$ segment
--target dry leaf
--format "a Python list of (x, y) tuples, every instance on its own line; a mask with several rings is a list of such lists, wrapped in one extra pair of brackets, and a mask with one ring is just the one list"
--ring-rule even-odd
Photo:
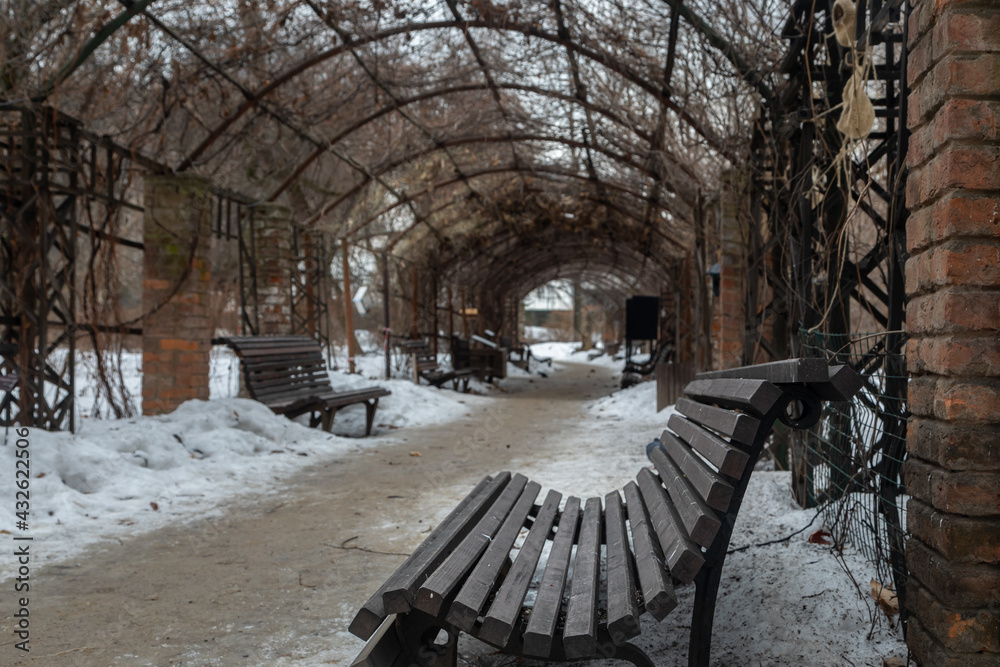
[(815, 544), (828, 545), (832, 544), (832, 536), (826, 529), (821, 529), (812, 533), (807, 541)]
[(887, 616), (892, 627), (893, 617), (899, 613), (899, 603), (898, 598), (894, 590), (890, 586), (885, 586), (872, 578), (870, 584), (872, 597)]
[(422, 456), (421, 452), (419, 451), (410, 451), (409, 455), (412, 457), (418, 457)]
[(150, 502), (150, 504), (151, 508), (155, 511), (158, 511), (159, 508), (157, 503), (155, 502)]

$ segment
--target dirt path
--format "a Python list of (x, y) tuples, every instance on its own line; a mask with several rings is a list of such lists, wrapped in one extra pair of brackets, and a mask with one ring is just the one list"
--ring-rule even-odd
[[(392, 432), (384, 445), (303, 471), (281, 493), (268, 495), (258, 503), (227, 507), (224, 519), (170, 527), (115, 545), (98, 547), (71, 561), (39, 569), (31, 581), (31, 653), (19, 662), (13, 645), (11, 605), (4, 604), (0, 644), (3, 664), (58, 665), (348, 665), (362, 643), (346, 633), (346, 624), (354, 611), (434, 525), (484, 474), (507, 468), (512, 460), (564, 456), (567, 444), (586, 433), (589, 425), (579, 419), (582, 401), (608, 394), (615, 388), (609, 369), (567, 364), (566, 370), (541, 378), (509, 381), (511, 392), (442, 426)], [(13, 584), (6, 581), (2, 598), (9, 602)]]

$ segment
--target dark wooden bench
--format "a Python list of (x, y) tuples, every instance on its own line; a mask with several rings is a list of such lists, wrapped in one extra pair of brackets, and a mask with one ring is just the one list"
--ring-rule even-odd
[(274, 412), (292, 418), (309, 413), (311, 428), (321, 425), (324, 431), (330, 432), (337, 411), (343, 407), (356, 404), (365, 404), (366, 420), (365, 434), (370, 435), (379, 399), (392, 393), (382, 387), (374, 387), (338, 392), (332, 387), (320, 346), (316, 340), (307, 336), (244, 336), (221, 339), (239, 356), (242, 369), (242, 380), (251, 398), (265, 404)]
[(422, 378), (431, 385), (440, 388), (447, 382), (451, 382), (454, 390), (458, 391), (460, 385), (462, 392), (468, 393), (470, 379), (476, 375), (475, 369), (467, 368), (447, 370), (440, 368), (436, 356), (430, 346), (423, 340), (403, 340), (395, 343), (397, 348), (409, 356), (409, 361), (415, 384), (419, 385)]
[[(539, 499), (540, 485), (519, 474), (502, 473), (483, 479), (361, 608), (348, 629), (368, 642), (353, 667), (455, 667), (457, 634), (463, 631), (513, 656), (559, 661), (611, 657), (653, 667), (649, 657), (628, 641), (640, 633), (640, 615), (647, 613), (660, 622), (678, 605), (674, 586), (696, 583), (688, 659), (690, 665), (708, 666), (716, 596), (733, 527), (756, 461), (777, 419), (793, 428), (806, 428), (817, 421), (823, 400), (847, 400), (861, 387), (861, 378), (848, 367), (829, 368), (822, 360), (795, 360), (702, 374), (687, 386), (661, 436), (646, 447), (652, 467), (645, 467), (619, 492), (585, 500), (570, 496), (560, 510), (562, 495), (554, 490)], [(548, 555), (533, 605), (525, 604), (525, 595), (547, 545)], [(529, 529), (521, 548), (512, 556), (512, 548), (522, 528)]]
[(453, 335), (451, 342), (452, 365), (457, 370), (472, 369), (479, 378), (488, 382), (492, 382), (494, 378), (506, 378), (506, 353), (504, 349), (499, 347), (487, 348), (477, 348), (472, 346), (470, 341)]

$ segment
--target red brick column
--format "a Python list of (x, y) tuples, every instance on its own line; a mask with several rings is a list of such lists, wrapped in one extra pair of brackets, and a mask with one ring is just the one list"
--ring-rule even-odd
[(209, 357), (212, 333), (209, 322), (210, 250), (211, 196), (207, 179), (191, 174), (166, 176), (147, 176), (145, 180), (144, 215), (143, 310), (148, 314), (143, 320), (143, 413), (149, 415), (170, 412), (187, 399), (209, 399)]
[(277, 204), (266, 203), (257, 205), (254, 211), (258, 296), (260, 312), (260, 334), (265, 335), (288, 335), (292, 333), (291, 302), (292, 256), (292, 229), (290, 208)]
[(907, 235), (910, 258), (906, 265), (907, 325), (911, 338), (908, 349), (910, 419), (907, 442), (910, 459), (905, 470), (909, 494), (907, 560), (910, 571), (908, 643), (920, 664), (970, 667), (1000, 664), (1000, 141), (1000, 6), (990, 0), (924, 0), (916, 2), (909, 22), (909, 123), (910, 128)]
[(746, 244), (745, 232), (740, 222), (740, 212), (744, 202), (745, 192), (738, 176), (733, 171), (722, 175), (723, 189), (721, 193), (719, 230), (720, 238), (720, 292), (716, 300), (712, 326), (715, 343), (713, 368), (720, 369), (737, 367), (744, 364), (745, 332), (746, 321), (745, 306), (746, 272)]

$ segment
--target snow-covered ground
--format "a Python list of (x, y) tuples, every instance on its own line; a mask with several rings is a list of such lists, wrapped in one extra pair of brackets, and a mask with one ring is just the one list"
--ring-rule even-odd
[[(172, 414), (115, 420), (83, 418), (76, 434), (31, 430), (31, 534), (46, 547), (36, 556), (40, 565), (70, 557), (98, 541), (132, 537), (168, 524), (213, 516), (223, 504), (241, 496), (256, 497), (277, 492), (301, 467), (351, 455), (367, 447), (390, 444), (395, 429), (448, 422), (471, 406), (487, 405), (496, 398), (416, 386), (404, 376), (382, 380), (383, 357), (369, 354), (358, 359), (359, 375), (331, 372), (333, 385), (344, 388), (378, 383), (394, 393), (380, 402), (373, 438), (346, 437), (363, 431), (363, 408), (356, 406), (339, 413), (333, 435), (275, 415), (258, 403), (234, 397), (238, 383), (227, 353), (213, 353), (212, 401), (188, 401)], [(881, 657), (906, 655), (899, 632), (891, 629), (864, 592), (859, 593), (841, 569), (845, 565), (864, 587), (869, 566), (849, 547), (839, 561), (830, 547), (808, 542), (809, 535), (821, 526), (813, 510), (800, 510), (792, 502), (788, 472), (757, 472), (750, 484), (732, 544), (747, 549), (731, 554), (725, 570), (717, 615), (714, 656), (722, 664), (880, 664)], [(609, 480), (626, 479), (646, 462), (641, 444), (664, 425), (670, 412), (655, 413), (655, 384), (647, 382), (586, 403), (580, 416), (588, 425), (589, 435), (576, 456), (510, 462), (512, 469), (523, 469), (545, 486), (586, 494), (610, 491)], [(682, 664), (683, 650), (662, 648), (686, 641), (690, 616), (675, 614), (640, 640), (660, 666)], [(572, 343), (544, 343), (532, 347), (535, 356), (551, 356), (557, 369), (564, 362), (622, 367), (605, 355), (591, 360)], [(15, 463), (14, 430), (0, 450), (0, 468), (13, 472)], [(16, 533), (14, 506), (0, 504), (0, 532)], [(339, 658), (352, 641), (339, 649), (319, 649), (314, 660), (295, 664), (322, 665), (332, 656)], [(0, 497), (14, 498), (14, 475), (0, 479)], [(11, 576), (12, 559), (0, 563), (0, 579)], [(690, 587), (680, 590), (682, 605), (693, 594)], [(763, 545), (789, 535), (788, 540)]]
[[(211, 516), (219, 505), (243, 494), (266, 494), (275, 490), (296, 470), (319, 461), (343, 457), (365, 448), (386, 444), (383, 436), (396, 429), (445, 423), (472, 406), (488, 403), (488, 397), (417, 385), (404, 378), (377, 379), (383, 368), (383, 357), (359, 357), (359, 374), (330, 371), (332, 385), (344, 389), (376, 385), (387, 387), (393, 394), (380, 400), (372, 437), (359, 438), (364, 432), (364, 406), (358, 405), (338, 410), (332, 434), (308, 427), (307, 415), (291, 420), (274, 414), (260, 403), (236, 397), (239, 385), (236, 357), (223, 347), (212, 352), (211, 401), (188, 400), (170, 415), (110, 419), (94, 397), (91, 359), (86, 354), (77, 365), (79, 421), (76, 434), (30, 429), (31, 534), (46, 544), (37, 557), (42, 564), (69, 557), (96, 542), (144, 533), (172, 522)], [(124, 384), (137, 400), (141, 393), (140, 354), (122, 354)], [(17, 433), (12, 429), (0, 435), (0, 470), (14, 471)], [(15, 505), (0, 504), (0, 532), (15, 533)], [(14, 475), (0, 478), (0, 498), (14, 498)], [(0, 564), (0, 580), (9, 574), (10, 560)], [(476, 384), (483, 393), (490, 385)]]

